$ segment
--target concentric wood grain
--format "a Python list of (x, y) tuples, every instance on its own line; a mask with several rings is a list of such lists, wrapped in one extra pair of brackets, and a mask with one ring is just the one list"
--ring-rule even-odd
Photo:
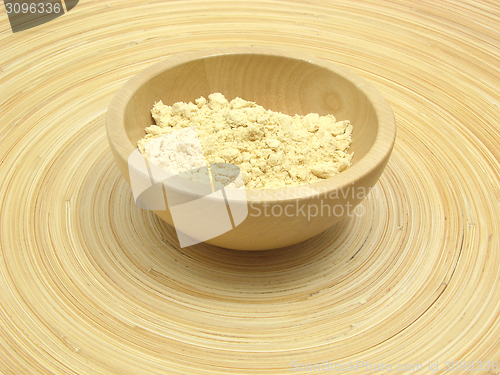
[[(12, 35), (5, 12), (0, 17), (0, 112), (0, 374), (290, 374), (290, 362), (309, 363), (363, 361), (375, 364), (424, 364), (422, 373), (444, 373), (444, 361), (500, 361), (500, 195), (498, 62), (500, 55), (500, 7), (489, 1), (363, 1), (307, 2), (291, 1), (153, 2), (83, 0), (70, 13), (40, 27)], [(152, 213), (136, 209), (131, 192), (114, 163), (105, 137), (104, 118), (111, 97), (130, 76), (171, 54), (207, 48), (258, 44), (300, 51), (342, 64), (372, 82), (390, 102), (398, 124), (398, 138), (389, 164), (372, 195), (363, 203), (365, 215), (342, 221), (331, 230), (295, 247), (261, 252), (236, 252), (202, 244), (185, 249), (176, 248), (175, 233)], [(428, 371), (427, 362), (439, 362), (439, 372)]]

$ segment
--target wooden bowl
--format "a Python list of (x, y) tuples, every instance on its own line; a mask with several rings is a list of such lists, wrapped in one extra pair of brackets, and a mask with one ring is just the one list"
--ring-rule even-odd
[[(364, 79), (345, 69), (330, 62), (301, 54), (257, 48), (230, 48), (232, 49), (204, 51), (170, 57), (146, 69), (129, 80), (116, 94), (110, 104), (106, 119), (108, 140), (116, 162), (123, 176), (129, 183), (128, 158), (137, 147), (137, 141), (145, 135), (145, 128), (154, 123), (150, 112), (154, 103), (160, 100), (169, 105), (179, 101), (189, 102), (215, 92), (223, 93), (229, 101), (237, 96), (257, 103), (265, 108), (292, 115), (314, 113), (322, 115), (333, 114), (338, 120), (349, 119), (353, 126), (352, 144), (350, 150), (354, 152), (351, 166), (337, 176), (305, 186), (268, 190), (247, 190), (248, 215), (243, 222), (229, 231), (205, 242), (226, 248), (246, 250), (259, 250), (277, 248), (298, 243), (319, 234), (347, 216), (358, 216), (363, 213), (354, 210), (376, 183), (388, 162), (395, 140), (396, 128), (393, 114), (389, 105), (380, 93)], [(172, 216), (168, 210), (153, 211), (161, 218), (173, 226)]]

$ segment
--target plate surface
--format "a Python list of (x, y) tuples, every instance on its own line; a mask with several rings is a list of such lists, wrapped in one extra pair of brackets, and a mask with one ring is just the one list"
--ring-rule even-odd
[[(0, 374), (286, 374), (316, 363), (331, 367), (362, 361), (357, 373), (369, 373), (367, 363), (380, 366), (423, 365), (423, 373), (446, 368), (446, 361), (473, 361), (476, 369), (500, 358), (500, 236), (500, 177), (500, 100), (496, 62), (500, 57), (498, 38), (500, 8), (484, 1), (456, 2), (375, 1), (297, 2), (265, 1), (213, 2), (143, 2), (127, 1), (81, 1), (71, 12), (39, 27), (12, 34), (5, 13), (0, 20), (0, 104)], [(185, 249), (176, 248), (175, 233), (154, 214), (135, 208), (131, 191), (114, 164), (106, 139), (105, 114), (113, 94), (134, 74), (172, 54), (207, 48), (252, 45), (284, 48), (330, 60), (348, 68), (374, 84), (390, 102), (398, 125), (398, 137), (391, 159), (373, 194), (364, 202), (359, 216), (346, 219), (330, 230), (302, 244), (278, 250), (255, 252), (235, 252), (203, 244)]]

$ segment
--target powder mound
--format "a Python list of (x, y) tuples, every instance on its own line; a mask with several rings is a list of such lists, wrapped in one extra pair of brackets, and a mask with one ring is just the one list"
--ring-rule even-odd
[[(351, 165), (352, 153), (347, 153), (352, 141), (351, 137), (353, 128), (348, 120), (337, 121), (333, 115), (321, 116), (315, 113), (291, 116), (265, 109), (255, 103), (237, 97), (229, 101), (220, 93), (212, 93), (206, 98), (200, 97), (193, 103), (178, 102), (169, 107), (160, 101), (154, 104), (151, 112), (156, 124), (146, 128), (146, 136), (137, 143), (139, 147), (150, 161), (173, 172), (188, 169), (197, 164), (199, 160), (193, 158), (194, 145), (187, 139), (168, 139), (168, 134), (176, 130), (194, 126), (199, 137), (204, 158), (209, 163), (228, 163), (236, 165), (240, 168), (245, 186), (250, 189), (271, 189), (289, 186), (298, 186), (329, 178), (343, 171)], [(165, 155), (171, 151), (174, 155)], [(167, 150), (162, 153), (158, 149)]]

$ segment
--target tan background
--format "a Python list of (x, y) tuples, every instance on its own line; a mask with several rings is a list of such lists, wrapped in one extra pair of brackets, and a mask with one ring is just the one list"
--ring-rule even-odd
[[(499, 92), (500, 8), (495, 1), (177, 1), (82, 1), (69, 13), (49, 23), (14, 35), (10, 30), (4, 6), (0, 5), (0, 374), (291, 374), (290, 362), (307, 363), (363, 361), (373, 364), (424, 364), (420, 373), (443, 373), (446, 361), (500, 362), (500, 172), (500, 97)], [(107, 105), (118, 88), (135, 73), (171, 54), (216, 47), (262, 45), (302, 52), (337, 62), (371, 81), (385, 96), (393, 108), (398, 125), (398, 137), (391, 160), (374, 193), (364, 202), (365, 216), (344, 221), (323, 234), (295, 247), (263, 252), (236, 252), (204, 245), (179, 250), (173, 230), (153, 215), (135, 208), (131, 192), (115, 166), (107, 144), (104, 122)], [(427, 369), (429, 361), (440, 364), (437, 372)]]

